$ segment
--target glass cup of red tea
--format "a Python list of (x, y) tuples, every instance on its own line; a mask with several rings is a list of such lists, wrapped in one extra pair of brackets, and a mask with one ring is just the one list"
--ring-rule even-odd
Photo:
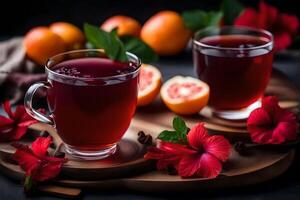
[(265, 30), (235, 26), (225, 26), (223, 27), (211, 27), (200, 31), (195, 34), (193, 41), (193, 57), (195, 69), (199, 79), (207, 83), (210, 87), (210, 92), (209, 105), (212, 109), (213, 113), (218, 117), (233, 120), (238, 120), (247, 118), (252, 110), (260, 106), (260, 100), (263, 95), (269, 81), (272, 72), (273, 52), (273, 37), (271, 33)]
[[(55, 56), (49, 59), (45, 67), (47, 78), (47, 82), (41, 82), (33, 84), (28, 90), (25, 96), (25, 108), (30, 115), (39, 121), (53, 125), (56, 129), (58, 134), (64, 142), (66, 152), (74, 157), (90, 160), (101, 159), (111, 155), (116, 152), (117, 147), (117, 143), (122, 137), (128, 128), (136, 109), (138, 85), (138, 76), (141, 64), (139, 57), (127, 52), (128, 62), (121, 62), (108, 59), (102, 50), (79, 50), (63, 53)], [(39, 88), (46, 88), (48, 105), (51, 115), (47, 116), (32, 107), (32, 101), (34, 94)]]

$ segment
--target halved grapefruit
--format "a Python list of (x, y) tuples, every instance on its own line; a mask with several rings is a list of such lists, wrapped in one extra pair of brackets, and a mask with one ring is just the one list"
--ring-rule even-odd
[(209, 86), (205, 83), (197, 79), (191, 77), (175, 76), (163, 84), (160, 94), (163, 101), (169, 109), (178, 114), (184, 114), (182, 115), (193, 114), (198, 113), (203, 107), (207, 105), (209, 97)]
[(162, 76), (159, 70), (155, 67), (151, 65), (147, 64), (143, 64), (141, 68), (139, 80), (138, 100), (137, 106), (142, 106), (150, 104), (156, 97), (159, 93), (162, 82)]

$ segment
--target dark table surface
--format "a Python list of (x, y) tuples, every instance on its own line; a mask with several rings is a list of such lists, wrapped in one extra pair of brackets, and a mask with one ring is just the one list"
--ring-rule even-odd
[[(180, 194), (168, 193), (161, 194), (141, 193), (132, 191), (122, 190), (122, 191), (113, 189), (109, 191), (84, 191), (84, 199), (151, 199), (206, 199), (206, 198), (213, 199), (287, 199), (285, 200), (294, 199), (300, 199), (300, 178), (299, 173), (300, 167), (299, 146), (297, 150), (296, 158), (290, 169), (279, 177), (265, 183), (247, 187), (245, 188), (234, 188), (221, 191), (201, 191), (200, 187), (198, 192)], [(175, 75), (190, 75), (194, 76), (194, 70), (193, 72), (191, 53), (184, 53), (178, 56), (170, 58), (162, 58), (156, 64), (161, 70), (165, 80)], [(300, 56), (292, 56), (288, 55), (278, 55), (275, 60), (274, 67), (285, 73), (300, 89)], [(20, 183), (15, 183), (0, 173), (0, 200), (26, 199), (21, 186)], [(33, 199), (58, 199), (50, 197), (41, 196), (40, 197), (36, 197)]]

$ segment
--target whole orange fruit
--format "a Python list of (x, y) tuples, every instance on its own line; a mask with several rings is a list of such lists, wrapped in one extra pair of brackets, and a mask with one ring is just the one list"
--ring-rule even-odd
[(139, 37), (141, 29), (141, 27), (140, 23), (136, 20), (130, 17), (121, 15), (117, 15), (109, 18), (100, 26), (100, 28), (108, 32), (109, 32), (115, 28), (118, 28), (117, 32), (119, 36), (130, 35), (134, 36)]
[(174, 55), (182, 51), (186, 46), (192, 34), (190, 30), (186, 28), (184, 22), (182, 18), (178, 13), (171, 11), (161, 11), (150, 18), (146, 22), (142, 28), (141, 32), (141, 36), (142, 40), (155, 50), (159, 55)]
[(85, 37), (81, 30), (79, 28), (72, 24), (65, 22), (56, 22), (50, 25), (50, 30), (60, 36), (66, 44), (68, 49), (71, 50), (75, 49), (79, 49), (83, 47), (85, 41)]
[(24, 40), (24, 44), (26, 51), (27, 56), (35, 62), (41, 65), (44, 65), (49, 58), (57, 54), (65, 51), (66, 50), (66, 46), (62, 38), (56, 34), (51, 31), (48, 27), (36, 27), (32, 29), (25, 35)]

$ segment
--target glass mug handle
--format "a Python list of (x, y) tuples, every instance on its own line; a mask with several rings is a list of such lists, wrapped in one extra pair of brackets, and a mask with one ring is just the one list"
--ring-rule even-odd
[(32, 107), (32, 101), (35, 93), (39, 88), (43, 87), (47, 89), (49, 89), (50, 88), (49, 83), (45, 82), (39, 82), (30, 86), (25, 95), (24, 100), (24, 105), (27, 112), (27, 113), (35, 119), (41, 122), (53, 125), (54, 123), (53, 119), (49, 116), (47, 116), (39, 112)]

